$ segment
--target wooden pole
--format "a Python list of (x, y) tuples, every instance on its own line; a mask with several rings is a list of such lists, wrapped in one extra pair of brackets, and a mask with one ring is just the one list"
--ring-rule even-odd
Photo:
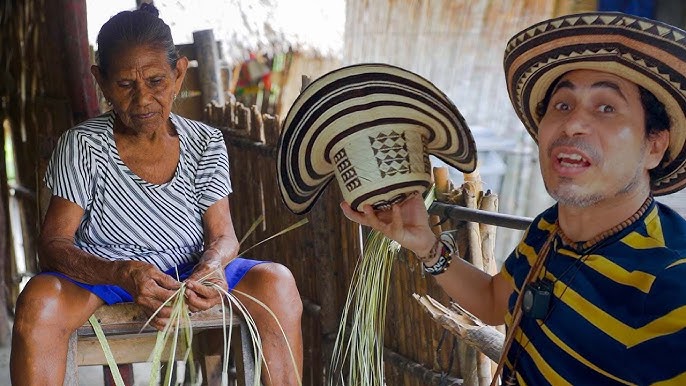
[[(484, 265), (484, 271), (491, 275), (497, 274), (498, 270), (495, 254), (496, 226), (488, 224), (482, 223), (480, 227), (482, 242), (482, 246)], [(479, 209), (485, 211), (497, 212), (498, 208), (498, 196), (487, 191), (482, 198)], [(488, 381), (484, 384), (488, 385), (492, 376), (496, 371), (497, 367), (497, 359), (490, 361), (490, 372), (488, 375)], [(494, 327), (504, 335), (505, 331), (504, 325)], [(486, 375), (484, 372), (484, 378)]]
[[(460, 341), (460, 346), (458, 351), (461, 365), (461, 370), (465, 386), (480, 385), (479, 375), (480, 365), (479, 367), (481, 353), (465, 343)], [(467, 260), (479, 269), (483, 269), (483, 259), (481, 245), (481, 238), (479, 232), (479, 223), (468, 222), (464, 224), (465, 232), (460, 236), (466, 238), (467, 249), (462, 252)], [(465, 208), (477, 209), (479, 196), (482, 193), (480, 189), (482, 185), (478, 172), (470, 174), (465, 174), (465, 181), (462, 187), (462, 196)]]
[(225, 104), (225, 96), (219, 66), (219, 55), (216, 42), (213, 34), (213, 30), (210, 29), (193, 32), (193, 37), (197, 60), (200, 79), (203, 105), (213, 102), (221, 107)]
[[(448, 192), (450, 185), (449, 181), (448, 168), (444, 167), (433, 167), (433, 177), (435, 185), (435, 193), (437, 198), (444, 196)], [(438, 224), (440, 221), (440, 217), (435, 215), (430, 215), (429, 220), (431, 224)], [(440, 225), (436, 225), (432, 227), (432, 229), (436, 235), (440, 235), (442, 229)]]
[[(494, 254), (495, 248), (496, 231), (497, 227), (490, 224), (482, 223), (479, 225), (480, 231), (482, 248), (483, 266), (484, 271), (494, 276), (498, 271), (496, 261)], [(489, 191), (487, 191), (482, 198), (479, 209), (483, 211), (497, 212), (498, 204), (498, 196)]]
[(453, 303), (451, 307), (447, 307), (442, 304), (428, 295), (421, 296), (413, 293), (413, 297), (431, 317), (463, 342), (472, 347), (486, 354), (488, 358), (495, 360), (499, 359), (501, 354), (505, 336), (494, 328), (485, 324)]

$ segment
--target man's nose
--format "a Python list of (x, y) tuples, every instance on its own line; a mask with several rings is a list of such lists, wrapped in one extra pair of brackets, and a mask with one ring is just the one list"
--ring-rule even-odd
[(584, 135), (589, 133), (591, 127), (592, 115), (583, 109), (575, 109), (568, 114), (567, 115), (563, 123), (561, 126), (563, 131), (568, 137), (572, 137), (580, 135)]

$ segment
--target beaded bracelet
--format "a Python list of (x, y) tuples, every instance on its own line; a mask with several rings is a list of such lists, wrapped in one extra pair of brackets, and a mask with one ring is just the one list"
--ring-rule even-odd
[(423, 263), (427, 261), (431, 261), (432, 260), (441, 253), (441, 250), (443, 247), (439, 237), (437, 237), (428, 254), (426, 257), (419, 257), (417, 254), (417, 258)]
[(424, 263), (422, 263), (424, 271), (434, 276), (444, 273), (448, 268), (452, 260), (453, 255), (458, 253), (457, 245), (454, 239), (450, 233), (444, 232), (437, 239), (438, 243), (440, 246), (440, 252), (435, 252), (440, 255), (438, 261), (433, 265), (429, 267)]

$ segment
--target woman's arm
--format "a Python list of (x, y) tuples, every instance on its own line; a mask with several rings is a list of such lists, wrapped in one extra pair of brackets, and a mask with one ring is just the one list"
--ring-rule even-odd
[(229, 262), (237, 256), (240, 246), (232, 222), (228, 197), (223, 197), (208, 208), (203, 217), (204, 233), (204, 252), (190, 277), (186, 281), (187, 288), (186, 295), (186, 301), (191, 311), (196, 312), (210, 308), (220, 302), (221, 296), (214, 288), (201, 284), (201, 280), (212, 282), (227, 290), (227, 283), (224, 269)]
[(62, 273), (77, 281), (89, 284), (111, 284), (120, 286), (132, 295), (135, 302), (152, 311), (156, 309), (180, 287), (180, 283), (162, 272), (155, 266), (140, 261), (111, 261), (86, 252), (74, 246), (74, 237), (84, 212), (80, 206), (68, 200), (54, 195), (50, 201), (43, 224), (39, 241), (39, 247), (40, 265), (43, 271), (54, 271)]
[[(484, 272), (461, 259), (454, 258), (448, 270), (441, 274), (435, 276), (436, 280), (455, 301), (486, 323), (495, 325), (502, 324), (507, 310), (507, 301), (513, 290), (512, 286), (499, 274), (492, 276)], [(436, 238), (429, 225), (429, 215), (420, 194), (416, 193), (400, 204), (393, 205), (391, 211), (376, 212), (367, 204), (363, 209), (363, 213), (353, 211), (347, 202), (341, 204), (344, 214), (351, 220), (373, 228), (399, 243), (404, 247), (413, 251), (417, 256), (422, 257), (428, 256), (436, 242)], [(435, 257), (432, 261), (425, 261), (428, 267), (435, 264), (439, 257)]]

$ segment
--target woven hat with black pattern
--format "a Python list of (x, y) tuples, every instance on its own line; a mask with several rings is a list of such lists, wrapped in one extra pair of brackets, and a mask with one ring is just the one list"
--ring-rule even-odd
[(431, 183), (430, 153), (464, 172), (472, 172), (476, 166), (476, 152), (474, 140), (462, 116), (448, 97), (429, 81), (407, 70), (386, 64), (359, 64), (335, 70), (317, 79), (307, 86), (292, 105), (284, 121), (277, 156), (277, 175), (282, 197), (287, 207), (296, 214), (307, 213), (330, 180), (336, 179), (346, 201), (356, 210), (361, 210), (362, 205), (369, 204), (376, 209), (387, 209), (414, 191), (423, 192)]
[(680, 190), (686, 185), (686, 153), (684, 145), (686, 138), (686, 32), (671, 25), (645, 18), (613, 12), (594, 12), (559, 17), (536, 24), (511, 38), (505, 50), (504, 65), (508, 92), (516, 112), (535, 141), (540, 119), (536, 114), (536, 107), (542, 100), (553, 82), (567, 72), (581, 69), (601, 71), (617, 75), (645, 88), (656, 96), (665, 106), (671, 122), (670, 133), (669, 158), (652, 172), (651, 188), (654, 195), (664, 195)]

